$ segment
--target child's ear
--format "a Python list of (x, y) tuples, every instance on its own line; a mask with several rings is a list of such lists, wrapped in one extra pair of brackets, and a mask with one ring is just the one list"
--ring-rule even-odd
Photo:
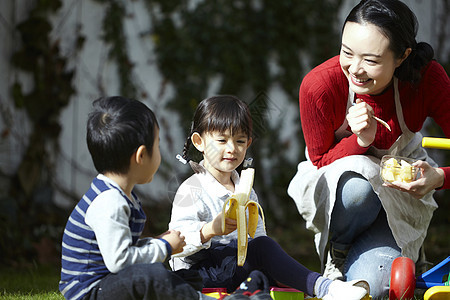
[(204, 151), (204, 145), (203, 140), (201, 136), (198, 132), (194, 132), (191, 137), (191, 139), (192, 143), (197, 150), (203, 153)]
[(248, 140), (247, 145), (247, 150), (249, 148), (252, 143), (252, 139), (251, 136)]
[(145, 155), (147, 154), (147, 150), (145, 145), (140, 145), (142, 146), (139, 146), (135, 153), (135, 159), (137, 164), (143, 163), (142, 162), (143, 160)]

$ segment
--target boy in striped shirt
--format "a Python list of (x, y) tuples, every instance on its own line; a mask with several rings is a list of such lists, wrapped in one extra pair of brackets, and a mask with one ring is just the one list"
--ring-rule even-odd
[[(172, 254), (181, 252), (185, 244), (184, 238), (179, 231), (168, 231), (155, 238), (140, 238), (146, 219), (140, 202), (132, 190), (136, 184), (143, 184), (151, 182), (161, 162), (159, 146), (159, 127), (155, 116), (151, 110), (142, 102), (121, 97), (103, 97), (93, 102), (94, 110), (89, 116), (87, 126), (87, 144), (96, 169), (99, 174), (93, 181), (89, 189), (76, 206), (70, 216), (63, 235), (62, 246), (62, 262), (60, 290), (66, 299), (203, 299), (200, 280), (195, 288), (181, 277), (181, 273), (169, 271), (164, 264)], [(195, 279), (197, 274), (183, 274), (191, 276)]]

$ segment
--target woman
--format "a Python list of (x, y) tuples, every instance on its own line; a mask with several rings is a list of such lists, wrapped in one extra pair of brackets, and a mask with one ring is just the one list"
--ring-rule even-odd
[[(294, 200), (309, 229), (315, 232), (316, 248), (323, 262), (327, 245), (330, 240), (325, 274), (332, 278), (344, 277), (348, 280), (362, 278), (368, 281), (374, 298), (386, 295), (389, 288), (390, 267), (393, 260), (400, 255), (407, 256), (416, 261), (434, 210), (437, 206), (432, 196), (435, 189), (450, 187), (450, 168), (438, 168), (420, 145), (422, 137), (420, 131), (427, 117), (432, 117), (443, 130), (446, 136), (450, 137), (450, 81), (442, 67), (433, 58), (433, 50), (429, 44), (416, 42), (417, 19), (410, 9), (399, 0), (362, 0), (350, 13), (344, 22), (340, 54), (315, 68), (303, 79), (299, 94), (300, 110), (303, 131), (307, 148), (307, 160), (299, 164), (297, 173), (289, 185), (288, 193)], [(421, 179), (409, 184), (396, 184), (383, 185), (379, 175), (379, 159), (386, 154), (390, 154), (420, 159)], [(389, 124), (391, 131), (376, 121), (373, 116), (381, 118)]]

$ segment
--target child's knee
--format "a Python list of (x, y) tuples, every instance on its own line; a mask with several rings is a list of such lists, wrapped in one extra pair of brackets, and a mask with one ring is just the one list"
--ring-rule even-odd
[(248, 248), (248, 253), (247, 257), (251, 256), (255, 256), (260, 258), (261, 259), (266, 259), (271, 256), (277, 255), (283, 250), (279, 244), (271, 238), (267, 236), (261, 236), (256, 238), (249, 241)]
[(267, 236), (259, 236), (249, 241), (248, 246), (249, 247), (265, 247), (262, 245), (266, 245), (276, 243), (276, 242), (269, 237)]

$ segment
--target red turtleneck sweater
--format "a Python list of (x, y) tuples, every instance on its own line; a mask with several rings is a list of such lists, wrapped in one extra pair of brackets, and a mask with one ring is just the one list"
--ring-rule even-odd
[[(347, 101), (349, 88), (348, 81), (341, 69), (339, 62), (339, 56), (335, 56), (315, 68), (305, 76), (301, 84), (299, 95), (301, 122), (308, 153), (312, 163), (318, 167), (327, 165), (340, 158), (351, 155), (364, 154), (368, 149), (358, 145), (354, 133), (338, 142), (335, 138), (334, 133), (343, 123), (346, 115)], [(442, 66), (435, 61), (431, 61), (422, 71), (422, 80), (416, 85), (399, 81), (400, 100), (406, 125), (413, 132), (420, 131), (427, 117), (431, 117), (443, 130), (446, 137), (450, 139), (450, 80)], [(390, 132), (379, 123), (373, 146), (379, 149), (389, 149), (402, 132), (396, 115), (393, 85), (383, 93), (375, 96), (369, 95), (356, 95), (372, 107), (376, 116), (386, 121), (390, 126), (393, 132)], [(443, 188), (450, 188), (450, 167), (444, 167), (445, 181)]]

